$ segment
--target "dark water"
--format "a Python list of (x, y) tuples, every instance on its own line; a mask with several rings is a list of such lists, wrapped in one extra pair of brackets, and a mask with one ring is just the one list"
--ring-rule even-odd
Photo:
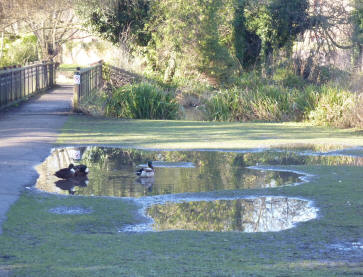
[(183, 203), (168, 203), (161, 205), (153, 205), (147, 210), (147, 214), (154, 219), (151, 229), (155, 231), (178, 230), (211, 231), (225, 232), (228, 231), (251, 232), (262, 232), (279, 231), (291, 228), (297, 223), (307, 221), (316, 218), (317, 213), (317, 209), (311, 206), (308, 201), (298, 199), (283, 197), (257, 197), (259, 198), (228, 200), (202, 201), (194, 201)]

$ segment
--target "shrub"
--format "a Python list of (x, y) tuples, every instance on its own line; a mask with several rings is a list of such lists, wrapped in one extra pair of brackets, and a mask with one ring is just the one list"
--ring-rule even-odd
[(255, 120), (272, 121), (290, 120), (295, 118), (296, 104), (293, 102), (298, 92), (295, 90), (290, 90), (280, 86), (271, 84), (254, 74), (246, 74), (238, 83), (239, 86), (221, 91), (209, 99), (206, 104), (206, 110), (209, 120), (228, 120), (232, 121), (236, 120), (241, 121)]
[(101, 90), (96, 90), (87, 97), (82, 97), (79, 102), (79, 110), (83, 112), (83, 113), (90, 114), (94, 116), (104, 116), (105, 114), (105, 110), (107, 102), (108, 103), (106, 94)]
[(114, 90), (106, 106), (106, 115), (116, 117), (138, 119), (175, 119), (178, 117), (179, 109), (179, 105), (176, 101), (174, 96), (169, 92), (163, 90), (159, 87), (155, 85), (147, 83), (136, 83), (138, 84), (127, 85)]
[(306, 119), (308, 118), (309, 114), (312, 110), (314, 110), (318, 103), (320, 95), (320, 91), (321, 92), (319, 87), (314, 85), (309, 85), (307, 86), (297, 93), (295, 101), (295, 107), (297, 114), (296, 118), (297, 120)]
[(4, 50), (3, 56), (0, 61), (0, 67), (18, 64), (22, 65), (28, 62), (38, 61), (37, 42), (37, 38), (33, 35), (25, 35), (25, 36), (8, 39), (4, 39)]
[(310, 112), (308, 117), (310, 121), (316, 124), (321, 125), (325, 125), (339, 127), (354, 127), (358, 123), (354, 123), (356, 120), (356, 104), (358, 101), (358, 96), (355, 94), (345, 90), (340, 89), (336, 87), (325, 85), (322, 89), (320, 97), (315, 109)]
[(273, 80), (286, 87), (293, 88), (300, 88), (300, 89), (304, 87), (305, 83), (302, 77), (297, 75), (291, 70), (284, 68), (278, 68), (275, 72), (273, 76)]

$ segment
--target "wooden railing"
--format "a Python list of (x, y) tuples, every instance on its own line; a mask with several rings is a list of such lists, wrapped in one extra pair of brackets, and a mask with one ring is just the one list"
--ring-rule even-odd
[(90, 97), (92, 94), (103, 86), (105, 81), (115, 87), (119, 87), (129, 83), (131, 83), (142, 78), (138, 75), (125, 70), (105, 63), (101, 59), (101, 61), (95, 63), (86, 68), (82, 69), (78, 67), (76, 72), (74, 74), (74, 87), (73, 106), (73, 110), (76, 112), (80, 111), (79, 106), (80, 101), (84, 98)]
[(37, 93), (47, 90), (55, 85), (56, 63), (41, 63), (27, 66), (15, 68), (10, 68), (0, 69), (0, 109), (10, 105)]
[(74, 85), (73, 106), (73, 110), (78, 112), (79, 103), (83, 97), (89, 97), (93, 91), (102, 87), (103, 83), (103, 78), (102, 74), (103, 66), (103, 60), (98, 62), (90, 65), (90, 67), (84, 68), (77, 68), (77, 70), (74, 74)]
[(103, 66), (103, 75), (105, 80), (115, 87), (120, 87), (126, 84), (129, 84), (141, 79), (141, 76), (131, 72), (118, 67), (113, 66), (105, 63)]

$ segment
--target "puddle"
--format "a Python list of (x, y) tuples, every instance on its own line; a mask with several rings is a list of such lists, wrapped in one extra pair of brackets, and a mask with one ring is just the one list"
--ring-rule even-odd
[[(40, 176), (35, 187), (41, 190), (53, 193), (95, 196), (138, 197), (184, 193), (193, 193), (214, 191), (270, 188), (301, 183), (306, 176), (302, 173), (285, 171), (279, 171), (267, 169), (248, 168), (248, 166), (266, 162), (267, 157), (257, 153), (219, 152), (203, 151), (149, 151), (130, 149), (91, 147), (83, 147), (81, 148), (71, 148), (55, 149), (42, 165), (37, 168)], [(89, 168), (88, 179), (76, 180), (62, 180), (53, 175), (58, 169), (68, 167), (69, 163), (80, 164), (86, 164)], [(145, 166), (145, 162), (151, 160), (155, 168), (155, 176), (151, 178), (137, 178), (135, 173), (138, 168)], [(277, 155), (280, 153), (273, 153), (271, 164), (281, 164)]]
[(59, 214), (65, 214), (69, 215), (88, 214), (92, 213), (92, 210), (79, 207), (72, 207), (64, 206), (61, 206), (57, 207), (50, 209), (49, 210), (50, 213)]
[(178, 203), (167, 202), (162, 204), (158, 204), (150, 205), (146, 210), (146, 215), (153, 219), (147, 224), (127, 227), (124, 231), (153, 231), (184, 230), (202, 231), (225, 232), (233, 231), (242, 232), (276, 232), (292, 228), (298, 223), (317, 218), (318, 209), (312, 206), (311, 202), (300, 199), (284, 197), (272, 197), (268, 196), (242, 199), (227, 200), (193, 201)]
[[(184, 193), (193, 193), (214, 191), (252, 189), (269, 188), (302, 183), (307, 181), (307, 176), (300, 172), (295, 172), (273, 169), (279, 165), (314, 165), (318, 164), (327, 165), (348, 165), (363, 166), (363, 157), (361, 149), (329, 149), (330, 152), (315, 152), (311, 153), (314, 149), (308, 146), (298, 148), (288, 147), (256, 151), (252, 152), (240, 151), (227, 152), (219, 151), (161, 151), (157, 150), (149, 151), (144, 150), (98, 147), (63, 148), (54, 150), (44, 163), (37, 167), (40, 176), (36, 185), (38, 189), (53, 193), (93, 196), (137, 197)], [(82, 163), (89, 167), (88, 179), (72, 181), (59, 179), (53, 175), (58, 169), (67, 167), (71, 163), (77, 164)], [(145, 165), (145, 161), (152, 161), (156, 172), (154, 178), (136, 178), (135, 171)], [(346, 155), (337, 155), (338, 151)]]
[[(246, 189), (260, 189), (299, 184), (309, 181), (310, 176), (302, 172), (278, 169), (279, 165), (296, 165), (363, 166), (363, 148), (338, 148), (318, 149), (308, 146), (298, 148), (292, 146), (269, 149), (218, 151), (203, 150), (197, 151), (168, 151), (112, 148), (91, 146), (78, 148), (72, 147), (54, 149), (49, 157), (37, 169), (40, 176), (37, 181), (36, 189), (53, 193), (95, 196), (133, 197), (136, 202), (140, 204), (140, 214), (146, 218), (143, 224), (128, 226), (119, 231), (149, 231), (179, 230), (257, 232), (275, 232), (292, 228), (298, 223), (316, 218), (318, 210), (310, 201), (302, 199), (269, 196), (245, 198), (238, 193)], [(89, 173), (87, 177), (75, 180), (62, 180), (53, 175), (61, 168), (66, 168), (70, 163), (88, 165)], [(138, 178), (135, 173), (140, 167), (145, 166), (147, 161), (152, 161), (155, 168), (155, 176), (151, 178)], [(79, 207), (58, 207), (48, 211), (57, 214), (80, 214), (93, 212)], [(233, 198), (221, 198), (218, 193), (208, 197), (200, 192), (226, 191), (233, 190)], [(361, 243), (351, 247), (361, 249)]]
[(353, 242), (344, 242), (330, 245), (330, 248), (337, 249), (335, 250), (342, 251), (363, 251), (363, 240), (359, 241)]

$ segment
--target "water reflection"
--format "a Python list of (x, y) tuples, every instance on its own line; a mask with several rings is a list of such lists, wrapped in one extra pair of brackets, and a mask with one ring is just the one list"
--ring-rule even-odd
[(57, 187), (64, 191), (68, 191), (68, 193), (73, 195), (76, 191), (76, 187), (86, 187), (88, 183), (89, 182), (88, 177), (73, 177), (75, 178), (63, 179), (57, 180), (55, 183), (56, 187)]
[(147, 214), (152, 217), (154, 221), (152, 229), (156, 231), (177, 230), (211, 231), (224, 232), (228, 231), (251, 232), (272, 232), (284, 230), (291, 228), (298, 222), (304, 222), (316, 218), (317, 214), (317, 209), (311, 206), (309, 201), (298, 199), (283, 197), (259, 197), (261, 198), (230, 200), (200, 201), (180, 203), (168, 203), (161, 205), (153, 205), (147, 210)]
[[(250, 164), (245, 162), (246, 154), (237, 153), (196, 151), (144, 151), (132, 149), (119, 149), (92, 147), (75, 149), (76, 148), (55, 149), (42, 165), (37, 168), (40, 174), (36, 187), (49, 192), (66, 193), (85, 195), (94, 195), (128, 197), (137, 197), (190, 192), (202, 192), (224, 190), (233, 190), (275, 187), (292, 184), (299, 182), (299, 174), (290, 172), (270, 171), (264, 171), (246, 168)], [(90, 181), (88, 186), (77, 186), (77, 192), (73, 183), (66, 184), (51, 174), (73, 162), (77, 164), (82, 163), (87, 165), (89, 169), (88, 177)], [(155, 177), (148, 180), (143, 180), (135, 175), (136, 170), (148, 160), (152, 160), (155, 168)], [(70, 189), (63, 189), (69, 185)], [(62, 188), (62, 192), (56, 189)]]
[[(301, 174), (289, 172), (266, 170), (262, 171), (246, 167), (260, 165), (301, 165), (305, 164), (340, 165), (350, 165), (363, 166), (363, 156), (342, 155), (344, 156), (315, 154), (310, 156), (305, 152), (301, 153), (287, 149), (269, 150), (260, 152), (184, 151), (146, 151), (134, 149), (109, 148), (101, 147), (68, 147), (54, 150), (44, 163), (37, 168), (40, 175), (36, 185), (38, 189), (50, 192), (67, 194), (71, 193), (83, 195), (95, 195), (125, 197), (137, 197), (179, 193), (268, 188), (294, 184), (300, 182)], [(65, 184), (52, 174), (61, 168), (67, 167), (70, 163), (79, 164), (86, 164), (89, 168), (89, 186), (75, 185), (72, 190), (72, 184)], [(155, 168), (155, 177), (150, 180), (138, 180), (134, 172), (148, 160), (153, 161)]]

